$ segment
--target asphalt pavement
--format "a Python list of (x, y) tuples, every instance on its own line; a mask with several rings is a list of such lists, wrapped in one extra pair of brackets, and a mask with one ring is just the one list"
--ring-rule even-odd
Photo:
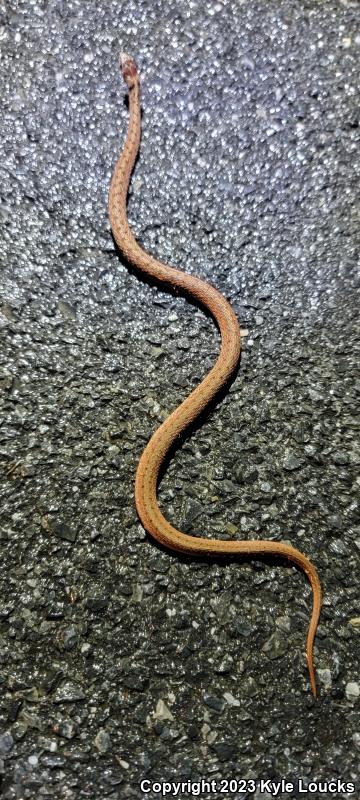
[[(0, 9), (2, 132), (1, 144), (0, 353), (1, 570), (0, 575), (0, 768), (4, 800), (193, 797), (245, 800), (355, 798), (360, 794), (360, 765), (358, 423), (359, 128), (360, 5), (347, 0), (260, 0), (75, 2), (18, 0)], [(311, 605), (311, 591), (303, 573), (275, 560), (210, 561), (181, 558), (158, 547), (141, 528), (134, 509), (133, 482), (138, 459), (153, 430), (210, 369), (219, 350), (219, 335), (210, 318), (193, 304), (139, 278), (116, 251), (107, 216), (107, 187), (127, 126), (126, 90), (118, 71), (119, 51), (129, 52), (138, 61), (142, 82), (142, 144), (129, 194), (129, 220), (141, 245), (158, 258), (209, 281), (227, 296), (240, 320), (244, 341), (240, 368), (229, 390), (170, 460), (159, 489), (160, 506), (168, 519), (186, 533), (217, 538), (266, 538), (289, 542), (312, 558), (323, 584), (324, 603), (315, 646), (319, 698), (311, 696), (304, 652)]]

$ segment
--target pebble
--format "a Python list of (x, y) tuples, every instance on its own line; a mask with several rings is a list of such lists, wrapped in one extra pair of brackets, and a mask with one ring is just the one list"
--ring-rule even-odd
[(111, 747), (111, 739), (109, 734), (104, 728), (100, 728), (94, 740), (94, 743), (97, 749), (101, 754), (105, 753), (109, 751)]
[(68, 682), (59, 687), (56, 692), (54, 698), (54, 703), (70, 702), (74, 702), (84, 700), (86, 696), (82, 688), (72, 683)]
[(171, 712), (162, 699), (159, 699), (156, 706), (156, 710), (154, 714), (154, 717), (159, 720), (173, 720), (174, 718)]
[(207, 692), (203, 692), (203, 700), (206, 705), (213, 710), (219, 713), (223, 710), (224, 705), (223, 698), (208, 694)]
[(57, 755), (43, 755), (41, 759), (41, 765), (48, 767), (51, 769), (58, 769), (66, 764), (66, 760), (63, 756)]
[(338, 451), (332, 454), (332, 456), (333, 463), (337, 465), (342, 466), (347, 465), (349, 462), (349, 458), (348, 454), (342, 451)]
[(234, 743), (226, 742), (221, 742), (213, 744), (213, 748), (219, 760), (223, 762), (231, 760), (236, 754), (236, 747)]
[(352, 737), (353, 744), (355, 745), (356, 749), (360, 751), (360, 732), (355, 732)]
[(70, 740), (74, 738), (78, 732), (78, 728), (75, 722), (65, 720), (54, 724), (53, 728), (53, 732), (59, 736), (66, 739)]
[(348, 700), (354, 702), (359, 699), (360, 693), (360, 687), (359, 683), (355, 682), (348, 682), (346, 685), (345, 689), (345, 693)]
[(283, 463), (283, 468), (287, 471), (293, 471), (298, 469), (302, 466), (303, 462), (293, 451), (289, 451), (285, 456)]
[(14, 740), (12, 736), (10, 731), (7, 731), (0, 735), (0, 755), (3, 756), (8, 754), (11, 750), (13, 746), (14, 742)]
[(233, 707), (240, 707), (240, 701), (236, 698), (229, 692), (225, 692), (223, 695), (224, 699), (226, 700), (227, 704)]
[(274, 632), (264, 644), (261, 650), (272, 660), (283, 656), (287, 652), (288, 648), (288, 642), (284, 637), (280, 637), (278, 633)]
[(74, 543), (77, 537), (77, 531), (65, 522), (61, 520), (50, 518), (49, 521), (49, 527), (56, 535), (60, 539)]
[(320, 681), (326, 690), (330, 689), (332, 686), (332, 682), (331, 671), (329, 668), (321, 669), (317, 668), (317, 675)]

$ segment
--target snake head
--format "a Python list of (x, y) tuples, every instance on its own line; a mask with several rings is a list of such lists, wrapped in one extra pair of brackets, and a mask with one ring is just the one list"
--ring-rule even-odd
[(120, 69), (123, 77), (129, 89), (132, 89), (139, 80), (139, 74), (138, 69), (136, 63), (133, 58), (125, 53), (121, 53), (120, 58)]

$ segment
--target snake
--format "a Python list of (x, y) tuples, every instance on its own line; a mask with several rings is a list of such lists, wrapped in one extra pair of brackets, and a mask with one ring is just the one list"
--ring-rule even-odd
[(120, 57), (120, 71), (128, 89), (128, 127), (125, 142), (114, 168), (110, 183), (108, 207), (111, 230), (116, 244), (126, 263), (141, 275), (161, 286), (189, 298), (209, 312), (219, 330), (221, 339), (219, 355), (214, 365), (205, 377), (162, 423), (152, 435), (142, 454), (136, 470), (135, 483), (135, 507), (141, 523), (148, 534), (164, 547), (179, 554), (212, 558), (233, 557), (261, 558), (267, 556), (285, 560), (305, 573), (311, 586), (313, 602), (306, 642), (306, 656), (311, 689), (316, 699), (317, 691), (313, 654), (314, 641), (321, 609), (322, 597), (320, 580), (316, 569), (308, 557), (287, 542), (267, 540), (241, 540), (215, 539), (181, 532), (168, 522), (159, 507), (157, 496), (160, 471), (172, 448), (222, 389), (227, 386), (239, 363), (240, 355), (240, 325), (230, 304), (220, 292), (206, 281), (160, 261), (155, 258), (140, 246), (129, 225), (127, 213), (127, 198), (131, 177), (140, 147), (141, 124), (140, 73), (134, 58), (124, 53)]

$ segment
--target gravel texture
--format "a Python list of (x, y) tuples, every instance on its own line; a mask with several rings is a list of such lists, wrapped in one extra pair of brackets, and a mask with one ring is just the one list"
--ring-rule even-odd
[[(1, 7), (1, 80), (4, 115), (1, 161), (1, 544), (1, 680), (0, 767), (5, 800), (36, 798), (159, 798), (153, 780), (194, 782), (177, 793), (180, 798), (196, 796), (196, 781), (287, 779), (295, 789), (282, 788), (281, 798), (357, 797), (345, 782), (360, 786), (359, 575), (360, 530), (358, 526), (355, 351), (358, 315), (360, 5), (347, 0), (149, 1), (16, 1)], [(320, 697), (315, 703), (309, 691), (304, 649), (312, 598), (302, 573), (271, 560), (216, 563), (179, 558), (159, 549), (138, 524), (133, 501), (133, 478), (138, 458), (152, 431), (209, 369), (219, 349), (217, 330), (199, 308), (142, 281), (122, 264), (111, 237), (106, 206), (110, 175), (127, 126), (126, 91), (117, 71), (120, 49), (134, 54), (142, 70), (143, 141), (129, 197), (129, 216), (137, 238), (155, 256), (210, 280), (230, 299), (246, 331), (241, 366), (228, 394), (174, 456), (160, 486), (161, 507), (179, 529), (205, 536), (260, 537), (287, 540), (313, 558), (326, 595), (315, 650)], [(275, 796), (267, 786), (238, 785), (233, 792), (202, 786), (200, 797), (261, 800)], [(300, 793), (298, 783), (339, 779), (336, 791)]]

